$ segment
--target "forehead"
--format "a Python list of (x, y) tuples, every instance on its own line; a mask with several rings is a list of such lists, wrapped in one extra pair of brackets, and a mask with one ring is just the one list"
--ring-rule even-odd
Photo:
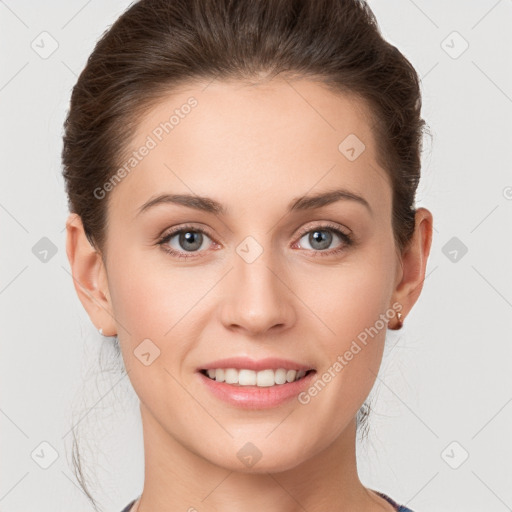
[(142, 116), (122, 163), (126, 171), (111, 192), (110, 204), (111, 214), (118, 210), (132, 219), (141, 204), (157, 193), (186, 193), (219, 198), (220, 202), (237, 205), (241, 212), (258, 198), (260, 206), (263, 196), (268, 205), (287, 205), (291, 197), (341, 185), (365, 196), (377, 208), (385, 208), (390, 199), (389, 181), (386, 172), (378, 165), (370, 114), (365, 103), (352, 95), (334, 93), (317, 81), (277, 79), (256, 85), (234, 81), (190, 84), (163, 97)]

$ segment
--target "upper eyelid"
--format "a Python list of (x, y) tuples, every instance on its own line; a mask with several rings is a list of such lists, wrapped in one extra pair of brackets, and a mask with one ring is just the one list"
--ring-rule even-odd
[[(311, 221), (314, 222), (319, 222), (319, 224), (311, 225), (308, 224), (307, 226), (299, 230), (298, 234), (301, 236), (315, 229), (330, 230), (336, 230), (348, 236), (352, 236), (352, 230), (344, 226), (334, 222), (330, 221)], [(348, 230), (348, 233), (345, 233), (344, 229)]]

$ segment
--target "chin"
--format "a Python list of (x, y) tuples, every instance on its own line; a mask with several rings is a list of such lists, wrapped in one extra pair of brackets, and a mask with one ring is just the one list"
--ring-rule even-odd
[(235, 452), (234, 458), (231, 453), (222, 454), (221, 457), (206, 457), (210, 462), (218, 466), (234, 472), (250, 474), (258, 474), (277, 473), (290, 470), (305, 462), (304, 453), (303, 449), (296, 452), (278, 453), (275, 448), (268, 447), (260, 450), (252, 443), (248, 442)]

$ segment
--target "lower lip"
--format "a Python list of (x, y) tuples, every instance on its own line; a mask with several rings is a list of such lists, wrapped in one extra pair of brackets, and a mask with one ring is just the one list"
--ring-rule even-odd
[(228, 384), (211, 379), (200, 372), (197, 373), (209, 390), (218, 398), (230, 404), (241, 408), (250, 409), (263, 409), (276, 407), (292, 399), (311, 384), (316, 372), (312, 371), (300, 380), (289, 383), (265, 387), (251, 386), (241, 386)]

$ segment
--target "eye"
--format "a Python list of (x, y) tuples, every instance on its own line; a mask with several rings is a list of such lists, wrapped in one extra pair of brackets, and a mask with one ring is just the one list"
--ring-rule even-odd
[[(302, 232), (300, 240), (305, 239), (308, 244), (310, 244), (312, 250), (318, 253), (322, 256), (328, 256), (339, 253), (348, 247), (353, 244), (353, 239), (349, 234), (342, 231), (336, 226), (329, 224), (316, 227), (303, 232)], [(331, 250), (327, 250), (336, 237), (342, 240), (343, 243), (337, 248)], [(302, 243), (299, 244), (303, 247)]]
[[(200, 250), (208, 246), (206, 239), (213, 240), (204, 229), (193, 226), (187, 226), (185, 225), (167, 232), (157, 243), (166, 252), (174, 257), (186, 259), (196, 257), (200, 257), (202, 252), (207, 252), (204, 250)], [(351, 235), (343, 232), (337, 225), (325, 224), (312, 228), (306, 229), (301, 232), (299, 241), (305, 238), (306, 244), (310, 244), (311, 249), (305, 248), (314, 252), (314, 256), (331, 256), (344, 250), (353, 244), (353, 240)], [(340, 239), (343, 242), (336, 248), (332, 249), (328, 249), (336, 238)], [(303, 248), (303, 243), (299, 243), (300, 247)]]
[[(181, 227), (165, 234), (157, 243), (162, 246), (162, 249), (173, 256), (186, 259), (192, 257), (196, 257), (196, 252), (200, 252), (199, 249), (204, 246), (205, 238), (210, 238), (205, 230), (195, 227), (180, 226)], [(174, 247), (168, 243), (176, 238)]]

